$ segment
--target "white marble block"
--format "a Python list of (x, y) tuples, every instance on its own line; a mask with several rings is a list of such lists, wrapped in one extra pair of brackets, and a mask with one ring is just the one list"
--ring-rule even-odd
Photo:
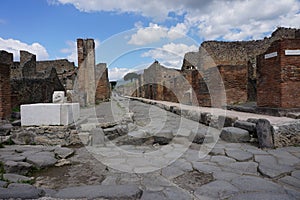
[(63, 125), (67, 125), (71, 124), (75, 122), (79, 119), (80, 111), (79, 103), (65, 103), (61, 104), (57, 103), (37, 103), (39, 104), (35, 104), (21, 105), (21, 125), (24, 126), (36, 126)]
[(52, 102), (55, 103), (64, 103), (65, 101), (65, 92), (63, 91), (54, 91), (52, 98)]

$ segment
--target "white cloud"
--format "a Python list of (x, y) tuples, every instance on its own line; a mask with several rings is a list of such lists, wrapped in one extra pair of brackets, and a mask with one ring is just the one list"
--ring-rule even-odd
[[(286, 26), (299, 27), (299, 19), (295, 21), (296, 14), (300, 8), (300, 2), (295, 0), (276, 0), (278, 1), (267, 0), (263, 1), (259, 0), (253, 0), (249, 1), (218, 1), (213, 2), (209, 10), (194, 15), (191, 13), (187, 14), (186, 19), (189, 21), (196, 22), (199, 29), (199, 35), (205, 39), (209, 40), (218, 38), (222, 38), (226, 40), (242, 40), (250, 38), (257, 39), (261, 39), (268, 33), (274, 30), (275, 27), (280, 26)], [(288, 23), (292, 21), (294, 23)]]
[(137, 24), (136, 27), (138, 27), (138, 29), (136, 33), (132, 35), (128, 43), (128, 44), (139, 45), (145, 45), (157, 42), (161, 40), (162, 39), (168, 39), (173, 40), (184, 37), (187, 34), (188, 30), (187, 26), (183, 23), (179, 23), (175, 26), (173, 26), (170, 28), (158, 25), (159, 24), (150, 23), (148, 27), (141, 27), (141, 24)]
[[(79, 10), (85, 12), (106, 11), (110, 11), (118, 13), (132, 13), (139, 14), (145, 17), (150, 17), (157, 21), (162, 21), (168, 18), (169, 10), (176, 11), (179, 13), (181, 13), (185, 5), (179, 0), (167, 1), (169, 0), (153, 0), (149, 1), (143, 0), (128, 0), (124, 1), (116, 0), (87, 0), (89, 1), (83, 0), (51, 0), (49, 4), (54, 4), (54, 2), (64, 4), (71, 4), (75, 6)], [(177, 4), (181, 4), (180, 6)]]
[(77, 63), (77, 46), (76, 42), (72, 41), (66, 41), (66, 43), (67, 47), (60, 50), (61, 53), (68, 54), (67, 57), (67, 58), (69, 61)]
[(115, 81), (123, 79), (124, 75), (125, 75), (130, 72), (132, 72), (132, 70), (127, 68), (120, 68), (114, 67), (116, 68), (108, 68), (108, 76), (110, 81)]
[(44, 60), (49, 58), (48, 52), (47, 51), (45, 47), (38, 43), (27, 44), (18, 40), (12, 39), (4, 39), (0, 37), (0, 48), (1, 50), (5, 50), (9, 52), (14, 54), (14, 60), (19, 60), (20, 58), (19, 50), (25, 50), (37, 56), (37, 60)]
[(194, 45), (189, 46), (185, 44), (180, 44), (171, 43), (167, 44), (162, 46), (164, 47), (161, 48), (153, 49), (149, 51), (142, 54), (143, 57), (150, 57), (157, 60), (161, 63), (167, 67), (171, 67), (179, 69), (181, 68), (183, 59), (186, 52), (197, 51), (198, 51), (198, 47)]
[(189, 29), (188, 28), (186, 24), (184, 23), (179, 23), (175, 26), (172, 26), (168, 32), (168, 35), (169, 39), (174, 40), (182, 37), (186, 35), (187, 34)]
[(129, 40), (128, 44), (141, 45), (149, 44), (152, 43), (160, 41), (161, 38), (163, 38), (167, 37), (168, 31), (168, 29), (164, 27), (160, 26), (156, 24), (151, 23), (150, 22), (149, 27), (141, 28), (134, 34), (132, 35), (130, 40)]
[[(128, 0), (124, 1), (116, 0), (112, 0), (108, 1), (104, 0), (49, 0), (51, 4), (55, 3), (68, 4), (73, 4), (78, 10), (86, 12), (103, 11), (108, 11), (118, 13), (132, 13), (153, 19), (156, 22), (161, 22), (169, 19), (171, 13), (179, 15), (185, 19), (176, 22), (179, 23), (173, 27), (166, 28), (157, 24), (157, 32), (163, 35), (152, 35), (155, 41), (159, 37), (167, 37), (165, 34), (170, 38), (176, 38), (176, 34), (173, 33), (173, 29), (184, 34), (192, 31), (197, 32), (200, 37), (207, 40), (222, 38), (228, 40), (242, 40), (251, 37), (254, 39), (262, 38), (279, 26), (292, 27), (299, 28), (299, 20), (300, 0), (250, 0), (228, 0), (224, 1), (214, 0), (209, 1), (205, 0), (153, 0), (149, 1), (143, 0)], [(142, 44), (152, 40), (148, 38), (150, 31), (143, 27), (139, 33), (131, 39), (132, 44)]]

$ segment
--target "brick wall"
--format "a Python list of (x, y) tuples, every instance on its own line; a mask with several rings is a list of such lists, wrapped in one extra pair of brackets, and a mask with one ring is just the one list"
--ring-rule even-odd
[(5, 51), (0, 51), (0, 119), (10, 118), (11, 108), (11, 96), (10, 77), (10, 68), (12, 67), (13, 63), (13, 54), (9, 53)]
[[(272, 44), (264, 54), (258, 56), (257, 61), (258, 59), (257, 72), (258, 77), (257, 86), (257, 105), (260, 107), (287, 108), (295, 108), (300, 107), (300, 55), (285, 55), (285, 50), (300, 50), (300, 39), (285, 39), (276, 41)], [(264, 57), (272, 54), (270, 53), (275, 53), (276, 51), (277, 55), (270, 58), (266, 58)]]
[(96, 91), (96, 98), (95, 96), (96, 101), (104, 101), (109, 99), (110, 97), (110, 85), (108, 77), (108, 70), (105, 63), (101, 63), (96, 65), (96, 86), (97, 84)]
[(70, 62), (66, 59), (60, 59), (56, 60), (36, 61), (36, 68), (37, 72), (42, 72), (48, 69), (53, 67), (56, 69), (59, 79), (64, 86), (66, 90), (73, 90), (75, 79), (77, 73), (77, 69), (75, 66), (74, 62)]

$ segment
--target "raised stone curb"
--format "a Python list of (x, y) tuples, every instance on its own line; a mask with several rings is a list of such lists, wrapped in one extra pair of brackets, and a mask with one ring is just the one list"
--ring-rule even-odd
[(250, 136), (248, 131), (246, 130), (234, 127), (226, 127), (222, 129), (220, 136), (221, 139), (228, 142), (238, 143), (243, 142), (249, 142), (250, 140)]
[(256, 132), (256, 124), (250, 122), (237, 120), (236, 122), (235, 120), (234, 127), (235, 127), (247, 130), (248, 131), (252, 134)]

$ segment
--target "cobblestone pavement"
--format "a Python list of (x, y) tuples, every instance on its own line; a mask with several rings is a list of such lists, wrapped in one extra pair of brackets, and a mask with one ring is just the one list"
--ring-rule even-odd
[[(300, 147), (289, 147), (266, 150), (258, 149), (255, 144), (245, 143), (227, 143), (218, 139), (218, 129), (206, 129), (216, 142), (209, 142), (202, 144), (190, 143), (186, 136), (193, 130), (200, 130), (206, 127), (154, 106), (135, 101), (127, 101), (123, 99), (117, 101), (121, 110), (134, 113), (134, 126), (132, 135), (137, 137), (145, 133), (172, 132), (175, 136), (168, 145), (129, 145), (117, 145), (117, 141), (124, 139), (122, 137), (104, 145), (86, 147), (93, 156), (104, 164), (108, 166), (109, 171), (105, 176), (102, 185), (136, 185), (144, 191), (141, 199), (299, 199), (300, 195)], [(97, 111), (102, 112), (99, 106)]]
[[(86, 132), (93, 128), (95, 124), (108, 124), (120, 123), (128, 128), (128, 134), (109, 140), (105, 139), (102, 143), (88, 143), (85, 147), (75, 148), (75, 155), (68, 159), (73, 165), (50, 169), (37, 174), (35, 187), (44, 188), (45, 196), (40, 199), (143, 199), (263, 199), (300, 199), (300, 147), (287, 147), (275, 149), (258, 149), (254, 143), (229, 143), (222, 141), (218, 138), (219, 131), (202, 125), (161, 109), (156, 106), (135, 101), (130, 101), (117, 97), (115, 101), (100, 104), (94, 108), (83, 109), (79, 127), (85, 127)], [(191, 143), (189, 137), (192, 131), (204, 131), (207, 135), (202, 144)], [(163, 142), (167, 139), (166, 135), (172, 134), (172, 138), (163, 144), (158, 144), (162, 140), (161, 133), (164, 133)], [(159, 141), (155, 144), (155, 137)]]

